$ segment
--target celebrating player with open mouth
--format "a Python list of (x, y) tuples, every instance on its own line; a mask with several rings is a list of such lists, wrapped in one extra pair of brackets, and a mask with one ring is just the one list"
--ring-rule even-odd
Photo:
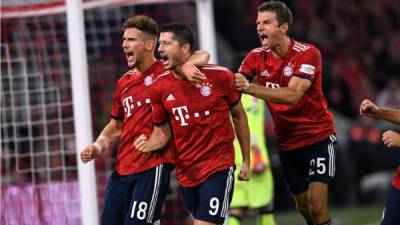
[[(154, 52), (157, 42), (158, 30), (156, 22), (147, 16), (135, 16), (126, 20), (123, 25), (124, 30), (122, 47), (126, 55), (128, 66), (133, 68), (119, 79), (114, 91), (111, 119), (94, 143), (81, 150), (81, 160), (85, 163), (93, 159), (105, 150), (109, 149), (117, 139), (122, 138), (118, 149), (116, 167), (109, 180), (106, 190), (104, 207), (101, 219), (101, 224), (106, 225), (137, 225), (154, 224), (159, 221), (162, 206), (168, 190), (170, 181), (170, 173), (173, 169), (172, 144), (153, 154), (145, 154), (137, 150), (131, 143), (143, 133), (150, 135), (153, 129), (151, 104), (149, 96), (153, 82), (165, 70), (161, 61), (155, 59)], [(201, 78), (201, 73), (192, 65), (203, 65), (208, 62), (209, 55), (205, 52), (200, 52), (193, 55), (186, 65), (188, 70), (183, 71), (191, 71), (191, 78)]]
[[(295, 41), (289, 37), (289, 32), (292, 26), (292, 14), (290, 10), (282, 1), (272, 1), (261, 4), (258, 9), (257, 30), (261, 44), (261, 48), (254, 49), (247, 55), (235, 77), (237, 89), (243, 92), (265, 100), (272, 115), (275, 126), (275, 133), (280, 150), (280, 155), (283, 173), (290, 190), (294, 194), (298, 209), (309, 225), (331, 225), (331, 220), (328, 209), (328, 185), (335, 175), (335, 130), (332, 114), (327, 111), (327, 104), (321, 89), (322, 65), (321, 55), (318, 49), (312, 45)], [(256, 76), (259, 85), (249, 83), (247, 79), (251, 79)]]
[(151, 97), (155, 127), (151, 137), (143, 135), (135, 141), (135, 147), (144, 152), (151, 152), (165, 145), (171, 136), (175, 145), (175, 159), (177, 176), (180, 183), (185, 202), (195, 220), (194, 225), (202, 225), (223, 224), (227, 216), (232, 195), (234, 164), (234, 149), (233, 145), (234, 135), (230, 114), (235, 127), (235, 131), (241, 146), (243, 158), (243, 164), (239, 173), (239, 180), (248, 180), (249, 174), (249, 131), (246, 115), (240, 100), (240, 93), (235, 89), (233, 73), (226, 68), (214, 65), (205, 65), (199, 69), (208, 77), (204, 82), (200, 82), (196, 87), (191, 83), (184, 79), (179, 69), (187, 60), (193, 52), (193, 33), (187, 26), (179, 24), (170, 24), (160, 28), (159, 51), (166, 69), (172, 69), (159, 77), (152, 88), (152, 93)]

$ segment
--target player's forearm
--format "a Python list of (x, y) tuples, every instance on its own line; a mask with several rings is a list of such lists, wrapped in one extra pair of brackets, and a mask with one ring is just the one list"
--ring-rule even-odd
[(99, 154), (103, 151), (108, 149), (120, 138), (122, 130), (122, 121), (118, 121), (112, 120), (106, 125), (94, 143), (93, 143), (98, 151)]
[(250, 163), (250, 134), (247, 117), (244, 113), (244, 116), (240, 116), (234, 117), (233, 115), (232, 120), (234, 125), (235, 133), (240, 145), (243, 161), (243, 162), (247, 162)]
[(386, 120), (395, 124), (396, 124), (400, 125), (400, 110), (396, 109), (386, 108), (380, 108), (379, 107), (378, 116)]
[(288, 87), (276, 88), (269, 88), (254, 84), (250, 84), (246, 92), (247, 93), (254, 96), (273, 103), (282, 104), (286, 104), (291, 105), (296, 104), (301, 97), (301, 96), (297, 91), (293, 89)]
[(163, 125), (161, 126), (163, 127), (157, 127), (156, 125), (148, 141), (148, 150), (151, 151), (155, 151), (160, 150), (165, 147), (168, 143), (170, 139), (171, 134), (170, 133), (169, 126)]
[(193, 53), (185, 64), (188, 64), (196, 66), (202, 66), (208, 63), (210, 56), (208, 52), (203, 50), (200, 50)]

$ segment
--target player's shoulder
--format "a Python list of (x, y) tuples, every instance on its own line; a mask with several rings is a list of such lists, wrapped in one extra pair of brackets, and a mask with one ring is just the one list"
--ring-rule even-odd
[(164, 86), (166, 85), (162, 85), (169, 81), (169, 75), (171, 75), (171, 70), (164, 70), (164, 71), (156, 75), (158, 76), (154, 79), (152, 86), (157, 88), (158, 87)]
[(160, 60), (156, 60), (154, 67), (152, 72), (156, 75), (158, 76), (160, 74), (164, 73), (166, 71), (164, 67), (163, 62)]
[(228, 83), (226, 82), (232, 81), (234, 76), (232, 71), (226, 67), (212, 64), (207, 64), (202, 67), (201, 66), (201, 71), (207, 76), (207, 80), (210, 82), (213, 82), (221, 84)]
[(251, 50), (248, 54), (249, 55), (258, 55), (267, 54), (271, 51), (270, 49), (266, 49), (259, 47), (260, 48), (255, 48)]
[(316, 54), (320, 55), (320, 53), (319, 49), (315, 46), (311, 44), (303, 42), (301, 42), (293, 40), (292, 50), (296, 52), (296, 53), (301, 55)]
[(118, 80), (118, 83), (123, 83), (127, 81), (133, 76), (137, 73), (136, 72), (135, 69), (132, 69), (128, 71), (121, 75)]
[(232, 72), (231, 70), (226, 67), (218, 65), (212, 64), (206, 64), (199, 69), (206, 73), (210, 73), (227, 74), (231, 74)]
[(266, 49), (259, 47), (257, 48), (255, 48), (250, 51), (250, 53), (263, 53), (270, 52), (270, 49)]
[(125, 78), (126, 79), (128, 77), (136, 74), (136, 70), (134, 69), (132, 69), (128, 71), (123, 74), (120, 78), (120, 79), (124, 79)]

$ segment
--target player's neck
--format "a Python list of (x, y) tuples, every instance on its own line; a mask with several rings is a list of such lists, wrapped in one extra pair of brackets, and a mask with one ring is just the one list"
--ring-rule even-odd
[(179, 64), (181, 65), (176, 65), (173, 70), (173, 74), (175, 78), (182, 80), (185, 78), (184, 74), (183, 74), (181, 69), (183, 64)]
[(289, 36), (283, 36), (285, 37), (281, 39), (275, 47), (271, 49), (273, 56), (276, 58), (282, 59), (286, 54), (288, 52), (291, 45), (291, 40)]
[(181, 60), (183, 60), (173, 68), (174, 76), (179, 79), (185, 79), (185, 76), (182, 71), (182, 66), (189, 60), (190, 56), (190, 54), (186, 55), (184, 55)]
[(155, 63), (156, 59), (153, 57), (147, 57), (141, 64), (136, 66), (135, 68), (137, 73), (139, 74), (143, 74), (145, 72)]

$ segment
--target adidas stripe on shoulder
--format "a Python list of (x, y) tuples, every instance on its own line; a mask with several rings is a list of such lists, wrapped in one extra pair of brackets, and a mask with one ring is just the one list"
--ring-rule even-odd
[(214, 65), (203, 65), (205, 66), (201, 67), (201, 69), (210, 70), (217, 70), (226, 71), (230, 71), (228, 68), (220, 66)]

